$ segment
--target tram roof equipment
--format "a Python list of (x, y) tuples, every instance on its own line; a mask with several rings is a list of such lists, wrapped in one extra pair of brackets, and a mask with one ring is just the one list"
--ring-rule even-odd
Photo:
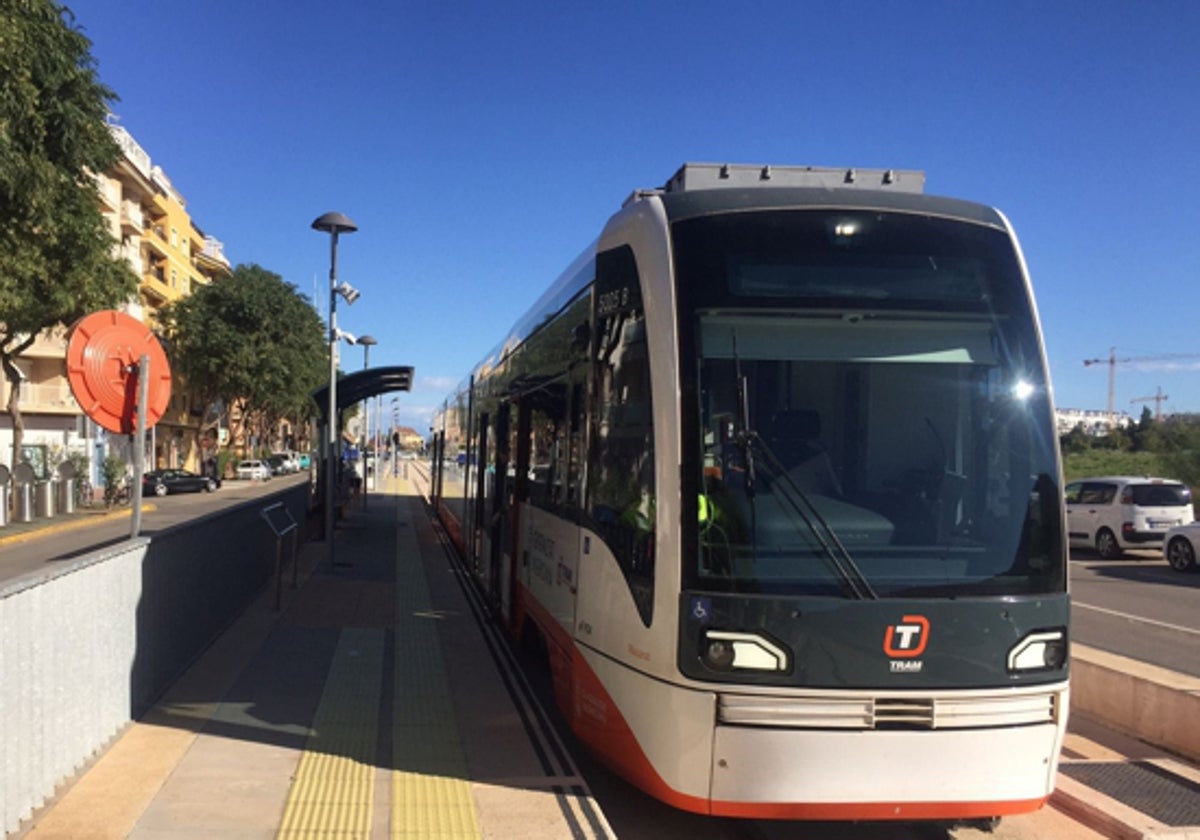
[(682, 165), (661, 189), (636, 190), (625, 203), (653, 194), (686, 192), (700, 190), (736, 188), (741, 189), (769, 187), (870, 190), (919, 194), (924, 192), (925, 172), (918, 170), (757, 165), (753, 164), (723, 164), (690, 162)]

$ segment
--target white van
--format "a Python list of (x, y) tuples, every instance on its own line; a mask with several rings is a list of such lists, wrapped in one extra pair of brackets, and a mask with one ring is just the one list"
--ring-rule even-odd
[(1070, 546), (1093, 548), (1104, 559), (1116, 558), (1129, 548), (1161, 548), (1166, 531), (1178, 525), (1190, 523), (1195, 519), (1190, 489), (1183, 483), (1169, 479), (1151, 477), (1112, 476), (1083, 479), (1071, 482), (1064, 488)]

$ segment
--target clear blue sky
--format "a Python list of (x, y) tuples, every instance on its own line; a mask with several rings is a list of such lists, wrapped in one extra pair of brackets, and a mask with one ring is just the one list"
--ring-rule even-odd
[[(1200, 412), (1200, 2), (1051, 2), (738, 2), (608, 0), (604, 3), (256, 0), (250, 3), (77, 0), (67, 3), (91, 40), (101, 79), (117, 92), (119, 119), (171, 178), (200, 228), (223, 241), (232, 263), (253, 262), (278, 273), (326, 307), (330, 241), (309, 224), (328, 209), (348, 214), (360, 230), (341, 239), (337, 273), (363, 292), (355, 307), (338, 306), (341, 328), (378, 338), (370, 363), (415, 365), (415, 390), (400, 397), (401, 421), (425, 432), (430, 412), (598, 231), (633, 188), (660, 186), (684, 160), (905, 168), (927, 172), (926, 190), (1000, 207), (1017, 229), (1034, 282), (1059, 407), (1105, 408), (1108, 365), (1084, 366), (1084, 359), (1188, 354), (1172, 363), (1126, 363), (1117, 368), (1115, 408), (1140, 414), (1132, 399), (1165, 392), (1167, 412)], [(361, 367), (361, 348), (344, 347), (343, 368)]]

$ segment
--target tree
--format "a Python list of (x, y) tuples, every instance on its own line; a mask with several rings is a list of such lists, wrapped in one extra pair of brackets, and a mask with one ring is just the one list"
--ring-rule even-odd
[(1065, 454), (1080, 453), (1088, 451), (1091, 447), (1091, 439), (1081, 421), (1066, 434), (1059, 437), (1061, 450)]
[(18, 461), (24, 428), (18, 405), (21, 376), (15, 360), (32, 345), (39, 332), (129, 300), (136, 293), (138, 280), (129, 265), (113, 256), (113, 242), (100, 211), (93, 173), (104, 171), (118, 160), (120, 152), (105, 123), (109, 103), (117, 99), (113, 92), (98, 81), (88, 39), (75, 28), (73, 15), (53, 0), (0, 0), (0, 365), (11, 387), (7, 409), (12, 419), (14, 443), (13, 462)]
[(1159, 451), (1164, 448), (1163, 429), (1148, 406), (1143, 408), (1139, 422), (1130, 428), (1130, 433), (1133, 451)]
[(295, 286), (261, 266), (239, 264), (230, 275), (195, 289), (192, 295), (169, 304), (160, 311), (160, 321), (171, 349), (172, 363), (182, 379), (207, 409), (219, 404), (239, 406), (243, 424), (263, 431), (285, 416), (300, 422), (310, 416), (315, 408), (310, 397), (311, 390), (321, 384), (328, 357), (321, 318)]
[(1194, 486), (1200, 485), (1200, 423), (1195, 416), (1178, 415), (1165, 420), (1161, 425), (1160, 435), (1158, 439), (1160, 458), (1166, 472), (1171, 476)]

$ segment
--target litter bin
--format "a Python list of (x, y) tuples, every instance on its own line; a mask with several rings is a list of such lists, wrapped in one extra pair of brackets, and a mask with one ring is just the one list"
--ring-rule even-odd
[(15, 485), (14, 521), (20, 523), (30, 523), (33, 518), (33, 487), (31, 483), (23, 482)]
[(38, 481), (34, 486), (35, 508), (35, 515), (41, 518), (53, 518), (55, 513), (54, 506), (54, 498), (52, 481)]
[(60, 478), (54, 482), (57, 488), (56, 499), (58, 512), (65, 514), (73, 514), (76, 508), (75, 501), (75, 478)]

